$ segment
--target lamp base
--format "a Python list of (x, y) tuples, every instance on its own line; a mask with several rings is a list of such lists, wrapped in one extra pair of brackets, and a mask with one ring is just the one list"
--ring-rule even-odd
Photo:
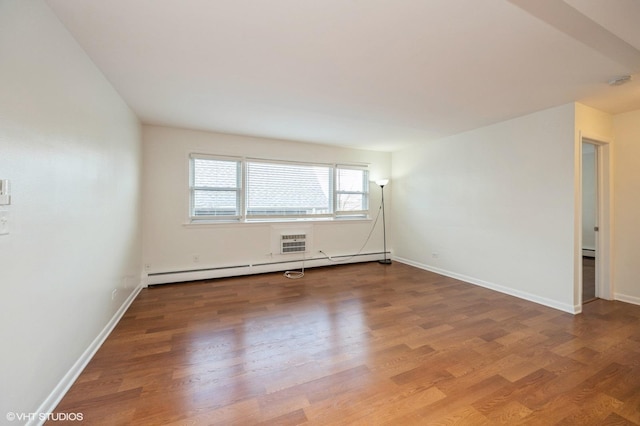
[(391, 259), (385, 259), (383, 260), (379, 260), (378, 263), (383, 264), (390, 264), (392, 263)]

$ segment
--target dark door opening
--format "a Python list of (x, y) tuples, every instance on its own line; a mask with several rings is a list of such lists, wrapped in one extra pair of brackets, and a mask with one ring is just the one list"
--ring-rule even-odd
[(582, 304), (587, 303), (596, 299), (598, 295), (596, 290), (597, 286), (597, 279), (596, 268), (598, 255), (597, 250), (598, 214), (598, 182), (597, 157), (598, 153), (597, 146), (583, 141), (582, 146)]

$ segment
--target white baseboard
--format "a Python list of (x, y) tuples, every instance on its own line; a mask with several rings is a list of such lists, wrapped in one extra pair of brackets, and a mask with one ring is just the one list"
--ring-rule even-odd
[(442, 275), (457, 279), (468, 283), (476, 285), (516, 297), (532, 302), (556, 309), (572, 314), (579, 314), (582, 310), (582, 305), (575, 306), (558, 302), (557, 301), (541, 297), (530, 293), (517, 290), (467, 276), (410, 260), (394, 256), (394, 260), (412, 266)]
[(143, 287), (141, 282), (132, 292), (98, 335), (64, 376), (45, 400), (39, 407), (26, 425), (31, 426), (42, 425), (45, 421), (40, 419), (42, 413), (45, 420), (46, 418), (46, 413), (52, 413), (78, 377), (113, 330), (133, 301), (137, 296)]
[[(280, 272), (288, 270), (300, 270), (303, 262), (302, 258), (296, 257), (295, 260), (270, 263), (258, 264), (237, 265), (224, 267), (205, 268), (196, 270), (174, 271), (148, 273), (145, 282), (146, 285), (154, 285), (219, 278), (275, 272)], [(325, 257), (304, 259), (304, 269), (341, 264), (368, 262), (380, 260), (384, 254), (381, 252), (379, 253), (370, 253), (354, 255), (349, 255), (333, 256), (331, 261)]]
[(622, 301), (625, 302), (637, 305), (640, 305), (640, 297), (631, 296), (618, 293), (614, 293), (614, 300)]

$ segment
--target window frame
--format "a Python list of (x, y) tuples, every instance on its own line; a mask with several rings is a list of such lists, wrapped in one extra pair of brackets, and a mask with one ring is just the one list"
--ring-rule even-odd
[[(261, 222), (347, 220), (352, 219), (370, 219), (370, 185), (368, 179), (370, 172), (368, 164), (353, 164), (319, 163), (279, 160), (260, 158), (226, 156), (207, 154), (189, 153), (189, 206), (188, 216), (190, 224), (223, 223), (244, 223)], [(318, 214), (294, 214), (290, 215), (268, 214), (248, 215), (248, 199), (249, 195), (248, 176), (249, 163), (268, 163), (295, 166), (324, 167), (328, 168), (329, 212)], [(237, 163), (237, 184), (236, 188), (216, 187), (195, 187), (195, 163), (196, 159), (201, 160), (228, 161)], [(213, 191), (236, 191), (237, 209), (236, 215), (195, 215), (195, 192), (200, 190)], [(363, 192), (357, 191), (338, 191), (338, 177), (339, 169), (361, 170), (365, 172), (363, 176)], [(338, 210), (338, 194), (354, 193), (363, 196), (366, 204), (366, 209), (354, 211), (344, 210)]]
[[(365, 166), (350, 165), (342, 164), (337, 164), (334, 168), (334, 215), (337, 217), (367, 217), (369, 213), (370, 201), (369, 168)], [(340, 170), (357, 170), (363, 172), (363, 181), (362, 183), (363, 191), (352, 191), (340, 190), (339, 185), (339, 179), (338, 174)], [(350, 195), (348, 194), (361, 195), (363, 198), (363, 203), (366, 209), (358, 210), (338, 210), (339, 206), (338, 197), (342, 194)]]
[[(212, 221), (238, 221), (242, 219), (242, 213), (244, 210), (243, 189), (244, 185), (243, 176), (243, 162), (242, 158), (236, 157), (215, 156), (203, 154), (190, 154), (189, 159), (189, 217), (191, 222)], [(223, 161), (225, 162), (236, 163), (236, 186), (232, 188), (222, 187), (195, 186), (195, 174), (196, 170), (195, 165), (195, 160)], [(236, 192), (236, 214), (232, 215), (195, 215), (195, 195), (196, 191), (225, 192)]]

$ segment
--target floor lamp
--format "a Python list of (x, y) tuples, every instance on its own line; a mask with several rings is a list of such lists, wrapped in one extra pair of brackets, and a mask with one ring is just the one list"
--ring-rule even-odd
[(377, 184), (381, 187), (382, 195), (382, 199), (381, 206), (382, 204), (383, 227), (384, 251), (384, 259), (377, 262), (384, 264), (391, 264), (392, 260), (387, 258), (386, 241), (386, 224), (385, 217), (384, 194), (384, 186), (388, 184), (389, 180), (387, 179), (381, 179), (376, 181), (376, 185)]

